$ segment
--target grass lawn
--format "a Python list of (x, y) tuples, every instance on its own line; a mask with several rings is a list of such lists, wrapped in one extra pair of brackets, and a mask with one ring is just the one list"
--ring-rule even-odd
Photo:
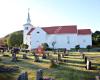
[[(95, 70), (86, 70), (85, 66), (87, 66), (84, 63), (84, 61), (78, 52), (70, 52), (69, 56), (67, 56), (63, 59), (65, 59), (68, 61), (57, 66), (59, 67), (56, 68), (50, 68), (50, 61), (46, 59), (42, 59), (41, 57), (41, 62), (34, 62), (34, 55), (33, 57), (31, 53), (28, 53), (28, 55), (29, 59), (22, 59), (22, 55), (21, 54), (17, 54), (18, 60), (20, 61), (16, 62), (11, 62), (11, 55), (7, 53), (4, 53), (10, 56), (4, 56), (6, 57), (0, 56), (1, 58), (0, 65), (4, 65), (3, 64), (8, 66), (9, 65), (18, 66), (20, 67), (20, 71), (19, 72), (11, 73), (0, 73), (0, 80), (16, 80), (16, 79), (21, 72), (26, 71), (28, 72), (28, 79), (31, 80), (35, 80), (36, 78), (36, 71), (39, 69), (43, 69), (44, 75), (43, 73), (44, 77), (51, 77), (55, 79), (56, 80), (92, 80), (90, 79), (94, 80), (92, 79), (95, 78), (96, 75), (100, 75), (100, 58), (98, 59), (92, 60), (93, 65), (92, 66), (96, 67)], [(97, 56), (99, 55), (100, 57), (100, 53), (98, 52), (86, 52), (85, 55), (90, 56)], [(53, 56), (55, 57), (58, 56), (51, 53), (52, 55)]]

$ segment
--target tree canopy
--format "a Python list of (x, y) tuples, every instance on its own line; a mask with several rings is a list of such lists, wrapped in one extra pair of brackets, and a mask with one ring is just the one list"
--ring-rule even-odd
[(96, 32), (92, 33), (92, 42), (93, 46), (98, 47), (100, 47), (100, 31), (94, 31)]
[(19, 47), (23, 42), (23, 35), (22, 31), (18, 31), (16, 32), (15, 32), (9, 35), (9, 37), (7, 39), (7, 43), (9, 47), (15, 47), (13, 46)]

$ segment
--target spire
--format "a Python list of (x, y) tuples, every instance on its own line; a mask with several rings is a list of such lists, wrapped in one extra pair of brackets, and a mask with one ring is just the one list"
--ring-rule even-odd
[(31, 23), (31, 21), (29, 11), (30, 9), (28, 7), (28, 14), (27, 23)]

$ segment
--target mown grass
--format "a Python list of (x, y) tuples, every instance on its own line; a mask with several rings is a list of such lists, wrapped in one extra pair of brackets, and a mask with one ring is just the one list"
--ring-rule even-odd
[[(96, 75), (100, 75), (100, 59), (98, 59), (92, 60), (92, 64), (94, 64), (91, 66), (96, 66), (96, 69), (94, 70), (86, 70), (85, 68), (86, 64), (85, 66), (84, 61), (78, 52), (71, 52), (68, 57), (67, 55), (64, 59), (68, 60), (67, 61), (67, 62), (61, 64), (56, 68), (50, 68), (50, 62), (51, 61), (47, 60), (41, 58), (41, 62), (34, 62), (34, 55), (33, 57), (31, 53), (28, 53), (28, 58), (30, 59), (22, 59), (22, 55), (21, 54), (17, 54), (18, 60), (20, 61), (16, 62), (12, 62), (11, 59), (11, 54), (5, 53), (6, 55), (10, 55), (8, 56), (1, 56), (0, 66), (1, 65), (12, 65), (19, 66), (20, 68), (20, 72), (19, 72), (11, 73), (0, 73), (0, 78), (1, 78), (0, 80), (16, 80), (16, 79), (20, 73), (21, 72), (24, 71), (27, 71), (28, 73), (28, 79), (31, 80), (35, 80), (36, 76), (36, 71), (41, 68), (42, 70), (43, 68), (44, 75), (43, 73), (44, 77), (51, 77), (55, 79), (56, 80), (87, 80), (95, 78)], [(90, 56), (96, 56), (100, 55), (100, 53), (98, 52), (86, 52), (85, 55)], [(57, 56), (56, 53), (54, 56), (51, 51), (52, 57), (53, 55), (56, 59)]]

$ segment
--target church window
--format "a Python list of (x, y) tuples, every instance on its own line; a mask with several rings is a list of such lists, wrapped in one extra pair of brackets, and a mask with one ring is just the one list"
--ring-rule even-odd
[(38, 42), (40, 41), (35, 41)]
[(83, 40), (84, 43), (87, 41)]
[(28, 27), (25, 27), (25, 30), (28, 30)]
[(68, 44), (71, 42), (67, 41)]
[(68, 35), (67, 40), (67, 44), (70, 44), (70, 40)]
[(38, 34), (41, 32), (37, 31), (37, 35)]

